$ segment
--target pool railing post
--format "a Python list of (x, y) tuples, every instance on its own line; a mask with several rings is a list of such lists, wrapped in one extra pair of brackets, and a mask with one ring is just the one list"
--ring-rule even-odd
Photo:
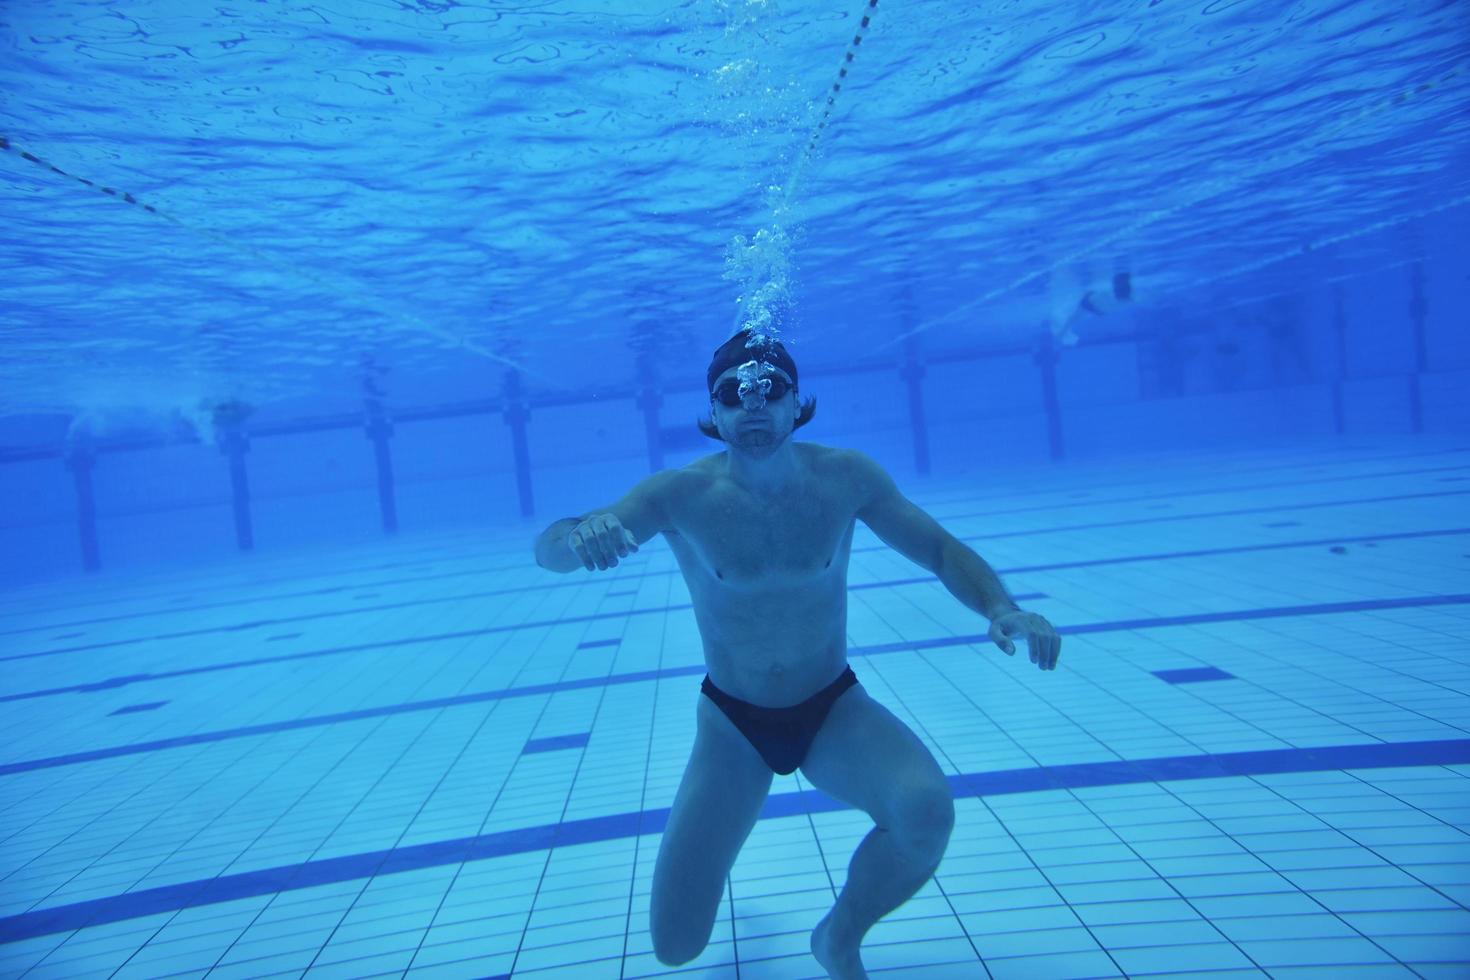
[(1412, 325), (1415, 357), (1413, 371), (1410, 377), (1410, 396), (1411, 430), (1415, 434), (1423, 432), (1423, 410), (1421, 384), (1421, 376), (1427, 369), (1427, 336), (1426, 325), (1428, 306), (1425, 294), (1425, 284), (1422, 260), (1416, 259), (1411, 268), (1411, 294), (1409, 313)]
[(1335, 434), (1342, 435), (1345, 431), (1344, 387), (1347, 373), (1346, 341), (1347, 321), (1343, 288), (1339, 282), (1333, 285), (1333, 300), (1334, 304), (1332, 326), (1335, 339), (1335, 375), (1331, 384), (1331, 399)]
[(366, 414), (365, 431), (374, 449), (381, 520), (384, 532), (390, 535), (397, 533), (396, 502), (391, 453), (389, 441), (393, 433), (393, 427), (382, 406), (381, 401), (375, 398), (365, 399)]
[(216, 432), (220, 452), (228, 458), (231, 480), (233, 517), (238, 548), (243, 551), (253, 550), (253, 529), (250, 505), (249, 484), (245, 456), (249, 449), (248, 436), (238, 424), (221, 424)]
[(513, 454), (521, 516), (527, 518), (534, 516), (527, 424), (530, 418), (530, 411), (525, 400), (518, 372), (513, 370), (506, 373), (504, 384), (504, 400), (503, 417), (511, 429)]
[(100, 556), (98, 543), (92, 470), (96, 460), (96, 454), (86, 441), (79, 441), (69, 446), (65, 458), (65, 466), (72, 471), (76, 492), (78, 527), (83, 567), (86, 572), (100, 571)]
[(1062, 423), (1056, 380), (1055, 368), (1059, 355), (1050, 330), (1044, 330), (1035, 352), (1034, 359), (1039, 368), (1043, 405), (1046, 416), (1050, 459), (1060, 460), (1064, 457)]
[[(899, 373), (906, 384), (914, 455), (915, 470), (920, 475), (928, 475), (930, 471), (930, 457), (922, 388), (921, 381), (926, 373), (926, 367), (921, 363), (918, 351), (918, 338), (910, 335), (905, 342), (905, 359)], [(908, 316), (903, 322), (907, 325)]]
[(643, 413), (650, 472), (657, 472), (664, 468), (664, 460), (660, 419), (660, 409), (663, 400), (660, 392), (655, 387), (646, 387), (636, 396), (636, 405)]

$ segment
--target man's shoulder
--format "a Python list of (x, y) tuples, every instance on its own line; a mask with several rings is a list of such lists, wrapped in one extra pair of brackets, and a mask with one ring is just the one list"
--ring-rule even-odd
[(881, 469), (877, 463), (865, 454), (857, 450), (843, 447), (834, 447), (812, 442), (800, 442), (794, 444), (800, 452), (804, 453), (809, 464), (822, 472), (852, 476)]
[(670, 478), (686, 484), (696, 481), (707, 480), (717, 473), (717, 467), (724, 456), (725, 452), (714, 452), (698, 458), (679, 468), (663, 471), (674, 476)]
[(859, 511), (873, 501), (891, 494), (896, 488), (893, 478), (880, 463), (861, 451), (848, 448), (830, 447), (812, 443), (803, 445), (813, 446), (811, 469), (828, 485), (836, 489)]
[(722, 453), (714, 453), (694, 460), (681, 467), (661, 470), (651, 475), (646, 481), (650, 490), (663, 495), (676, 495), (690, 493), (708, 485), (716, 476), (716, 461), (721, 457)]
[(852, 452), (846, 449), (809, 441), (797, 441), (793, 440), (792, 445), (808, 462), (823, 463), (831, 463)]

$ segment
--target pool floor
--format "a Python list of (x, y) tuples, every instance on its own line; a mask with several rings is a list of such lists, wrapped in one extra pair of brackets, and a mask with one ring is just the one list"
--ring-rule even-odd
[[(687, 591), (661, 541), (612, 572), (554, 575), (533, 566), (530, 527), (416, 536), (334, 550), (256, 555), (190, 570), (101, 575), (0, 593), (0, 977), (695, 977), (782, 980), (823, 976), (807, 946), (871, 820), (812, 789), (800, 775), (776, 776), (765, 811), (734, 867), (709, 947), (676, 970), (654, 959), (648, 931), (649, 886), (662, 828), (692, 742), (702, 662)], [(1044, 614), (1065, 634), (1060, 669), (1043, 673), (985, 641), (986, 623), (859, 524), (848, 583), (851, 664), (866, 689), (917, 732), (947, 773), (957, 804), (956, 829), (936, 878), (868, 935), (863, 956), (871, 973), (896, 977), (1470, 977), (1470, 446), (1447, 437), (1383, 437), (1264, 449), (1151, 455), (900, 482), (921, 505), (995, 566), (1023, 606)]]

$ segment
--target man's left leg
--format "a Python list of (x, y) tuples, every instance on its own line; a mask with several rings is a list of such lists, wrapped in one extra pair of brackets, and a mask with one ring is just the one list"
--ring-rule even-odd
[(843, 693), (832, 707), (800, 770), (814, 786), (835, 798), (870, 814), (876, 825), (861, 843), (850, 863), (847, 881), (832, 910), (813, 934), (813, 952), (833, 977), (865, 977), (858, 952), (863, 936), (882, 917), (903, 904), (929, 880), (943, 856), (954, 823), (954, 805), (948, 783), (933, 756), (912, 731), (858, 685)]

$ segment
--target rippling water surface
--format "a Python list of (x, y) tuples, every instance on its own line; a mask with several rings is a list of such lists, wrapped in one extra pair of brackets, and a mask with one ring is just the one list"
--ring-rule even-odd
[[(741, 283), (724, 276), (731, 241), (779, 226), (798, 316), (787, 333), (812, 360), (841, 361), (916, 328), (935, 350), (1033, 333), (1057, 294), (1126, 264), (1145, 303), (1187, 303), (1291, 289), (1295, 255), (1330, 245), (1367, 269), (1404, 259), (1370, 251), (1373, 230), (1411, 224), (1415, 215), (1465, 213), (1470, 196), (1470, 9), (1462, 1), (880, 2), (861, 45), (851, 47), (864, 0), (645, 2), (234, 2), (22, 0), (0, 8), (0, 192), (6, 220), (0, 227), (0, 411), (73, 411), (101, 405), (181, 406), (230, 395), (261, 401), (314, 393), (349, 403), (365, 365), (390, 368), (400, 400), (485, 396), (511, 364), (538, 390), (630, 383), (639, 349), (663, 351), (668, 372), (697, 372), (730, 325)], [(810, 160), (801, 157), (844, 63), (850, 66)], [(902, 319), (904, 289), (918, 317)]]

